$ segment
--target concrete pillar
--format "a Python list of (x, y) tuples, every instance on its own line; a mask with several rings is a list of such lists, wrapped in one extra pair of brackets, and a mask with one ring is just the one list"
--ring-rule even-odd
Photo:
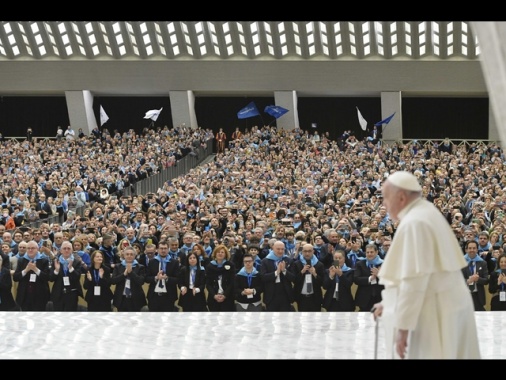
[[(275, 105), (285, 108), (290, 111), (280, 117), (276, 120), (276, 124), (278, 128), (288, 130), (292, 130), (299, 127), (299, 123), (297, 101), (297, 95), (296, 91), (274, 91)], [(258, 111), (263, 112), (263, 109)]]
[[(69, 116), (70, 124), (77, 138), (79, 128), (81, 128), (86, 135), (90, 135), (92, 130), (98, 125), (93, 110), (93, 96), (90, 91), (84, 90), (80, 91), (65, 91), (65, 94)], [(67, 126), (62, 126), (63, 130), (66, 130)]]
[(494, 139), (495, 130), (500, 138), (503, 149), (506, 145), (506, 107), (504, 106), (506, 103), (506, 52), (504, 49), (504, 42), (506, 38), (506, 23), (502, 22), (490, 22), (471, 22), (471, 26), (478, 39), (480, 47), (480, 61), (488, 91), (493, 117), (489, 119), (489, 139)]
[(195, 110), (195, 97), (193, 91), (170, 91), (170, 99), (172, 119), (174, 128), (184, 123), (187, 127), (197, 128), (198, 126)]
[(488, 139), (494, 141), (500, 141), (500, 137), (495, 118), (492, 105), (490, 101), (489, 102), (489, 122)]
[(390, 116), (395, 112), (395, 114), (391, 121), (386, 125), (383, 125), (382, 140), (389, 144), (395, 141), (402, 140), (403, 136), (402, 129), (402, 97), (400, 91), (395, 91), (391, 92), (381, 92), (381, 108), (382, 120)]

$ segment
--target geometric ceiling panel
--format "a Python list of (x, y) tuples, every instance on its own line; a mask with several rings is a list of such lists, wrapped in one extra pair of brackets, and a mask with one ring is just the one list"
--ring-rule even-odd
[(29, 21), (0, 21), (0, 60), (205, 60), (412, 60), (477, 60), (479, 56), (479, 45), (471, 30), (468, 22), (376, 21), (278, 21), (190, 21)]

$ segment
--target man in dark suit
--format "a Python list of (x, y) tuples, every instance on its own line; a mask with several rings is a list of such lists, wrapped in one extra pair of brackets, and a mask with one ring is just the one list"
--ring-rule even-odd
[(304, 244), (302, 248), (302, 255), (296, 260), (292, 266), (292, 270), (295, 276), (294, 285), (294, 293), (298, 311), (321, 311), (322, 301), (323, 301), (322, 288), (325, 271), (323, 263), (318, 260), (314, 253), (313, 245), (309, 244)]
[(281, 241), (277, 241), (273, 244), (272, 251), (262, 260), (260, 273), (264, 284), (264, 296), (263, 300), (266, 306), (266, 311), (292, 311), (292, 303), (294, 302), (293, 283), (295, 276), (290, 268), (294, 261), (284, 255), (285, 249), (285, 244)]
[(146, 268), (135, 259), (136, 253), (134, 247), (128, 246), (122, 250), (123, 257), (123, 261), (114, 267), (110, 283), (115, 285), (115, 289), (113, 299), (113, 305), (119, 312), (126, 311), (141, 311), (142, 308), (147, 305), (147, 302), (143, 286), (145, 282)]
[(485, 311), (486, 298), (485, 291), (485, 287), (489, 282), (489, 273), (487, 267), (487, 262), (478, 255), (478, 243), (474, 240), (468, 240), (465, 245), (465, 249), (466, 253), (464, 257), (468, 263), (468, 266), (462, 269), (463, 274), (472, 296), (475, 311)]
[(69, 241), (65, 241), (61, 244), (60, 255), (55, 259), (54, 268), (50, 272), (49, 279), (53, 284), (51, 291), (51, 299), (54, 311), (78, 311), (78, 303), (79, 297), (84, 297), (81, 282), (80, 282), (82, 270), (82, 266), (81, 261), (74, 260), (72, 243)]
[(38, 251), (38, 244), (34, 241), (27, 242), (27, 254), (19, 259), (17, 267), (12, 279), (19, 283), (17, 288), (16, 301), (23, 311), (45, 311), (47, 302), (49, 301), (50, 293), (48, 281), (49, 281), (49, 263), (48, 259), (41, 255)]
[(163, 241), (158, 244), (158, 254), (149, 262), (146, 273), (145, 282), (149, 284), (147, 294), (148, 306), (150, 311), (164, 311), (168, 312), (177, 311), (179, 310), (174, 306), (178, 296), (177, 291), (177, 286), (179, 278), (180, 265), (178, 259), (172, 259), (168, 256), (169, 248), (167, 241)]
[(40, 220), (41, 219), (46, 219), (50, 216), (52, 215), (52, 210), (50, 206), (46, 200), (46, 196), (42, 194), (41, 194), (39, 198), (39, 200), (36, 205), (36, 211), (38, 212)]
[(375, 303), (381, 302), (381, 292), (384, 288), (384, 286), (379, 284), (378, 277), (378, 272), (383, 261), (378, 254), (378, 247), (372, 243), (367, 245), (366, 246), (366, 259), (357, 261), (356, 264), (354, 274), (354, 281), (357, 286), (355, 297), (355, 304), (359, 307), (359, 311), (370, 311)]

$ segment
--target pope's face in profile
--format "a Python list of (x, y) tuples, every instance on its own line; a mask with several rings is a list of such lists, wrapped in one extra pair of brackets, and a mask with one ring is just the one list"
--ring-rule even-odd
[(401, 204), (400, 193), (396, 187), (389, 183), (388, 179), (382, 187), (383, 200), (383, 204), (386, 208), (389, 215), (393, 220), (398, 220), (398, 214), (402, 209), (403, 205)]

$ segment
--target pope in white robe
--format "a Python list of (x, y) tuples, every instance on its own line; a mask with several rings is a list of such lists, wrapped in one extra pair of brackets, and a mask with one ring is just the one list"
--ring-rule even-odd
[(408, 172), (399, 171), (389, 176), (382, 187), (384, 203), (391, 218), (400, 222), (385, 260), (378, 273), (379, 281), (385, 288), (382, 293), (382, 302), (376, 305), (375, 317), (379, 318), (385, 332), (387, 358), (428, 359), (480, 359), (480, 354), (473, 302), (461, 271), (467, 264), (464, 258), (462, 250), (448, 222), (434, 205), (421, 197), (421, 188), (415, 176)]

